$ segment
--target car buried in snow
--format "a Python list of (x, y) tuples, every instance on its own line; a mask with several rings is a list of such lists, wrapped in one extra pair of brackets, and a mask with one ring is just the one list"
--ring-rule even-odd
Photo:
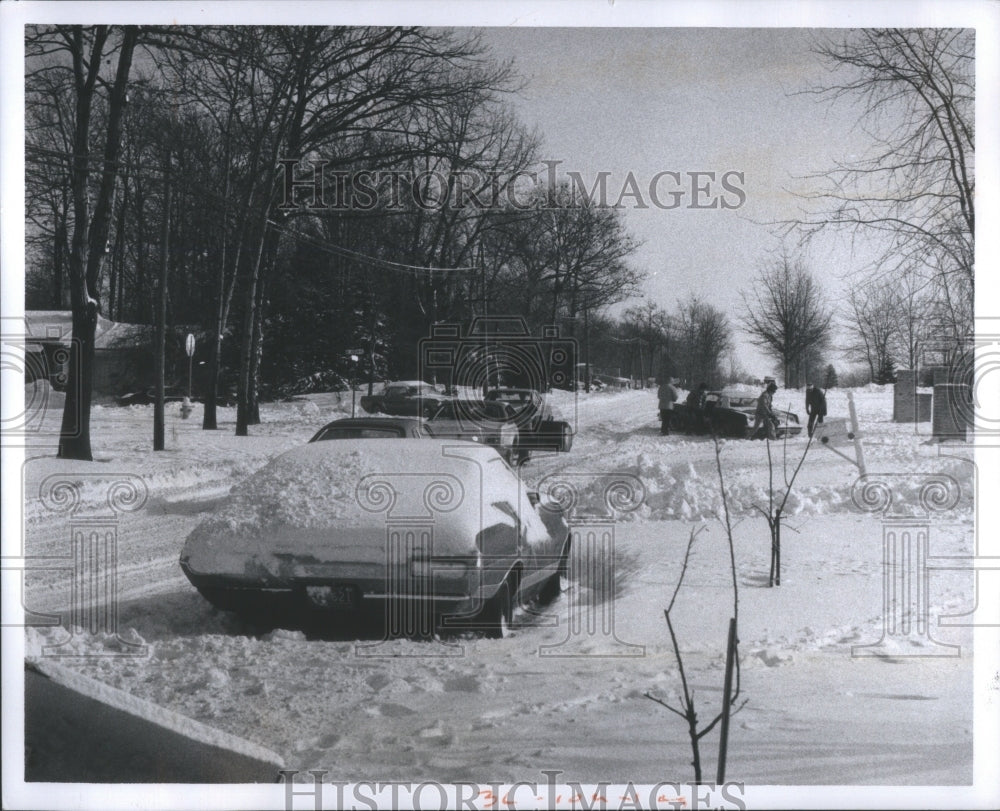
[(570, 534), (560, 507), (532, 493), (493, 448), (469, 441), (428, 439), (406, 444), (405, 453), (396, 439), (365, 438), (315, 442), (287, 451), (234, 489), (228, 501), (187, 536), (179, 566), (198, 591), (217, 608), (236, 612), (265, 625), (307, 621), (338, 629), (364, 617), (383, 617), (387, 635), (426, 636), (439, 631), (477, 631), (492, 639), (507, 635), (515, 606), (555, 599), (568, 570)]
[[(758, 430), (758, 436), (752, 436), (758, 396), (724, 391), (707, 391), (704, 410), (701, 414), (684, 402), (675, 404), (675, 413), (680, 427), (690, 433), (715, 433), (720, 436), (736, 438), (761, 438), (762, 432)], [(777, 438), (799, 435), (803, 430), (798, 415), (790, 411), (772, 408), (777, 420), (775, 431)]]

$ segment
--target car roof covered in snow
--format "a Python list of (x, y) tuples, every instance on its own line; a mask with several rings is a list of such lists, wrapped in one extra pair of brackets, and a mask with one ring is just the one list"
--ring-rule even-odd
[(285, 452), (232, 489), (231, 498), (217, 513), (216, 528), (231, 532), (251, 529), (257, 533), (269, 527), (305, 528), (338, 525), (350, 526), (391, 517), (429, 517), (445, 513), (475, 513), (478, 520), (481, 489), (491, 489), (503, 477), (512, 477), (508, 467), (493, 448), (469, 441), (450, 439), (424, 439), (406, 443), (397, 438), (364, 438), (310, 443)]

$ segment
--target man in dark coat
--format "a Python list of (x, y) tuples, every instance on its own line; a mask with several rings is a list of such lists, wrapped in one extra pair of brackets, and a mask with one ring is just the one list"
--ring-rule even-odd
[(812, 438), (816, 423), (822, 424), (827, 411), (825, 395), (823, 391), (809, 382), (806, 389), (805, 400), (806, 411), (809, 416), (808, 425), (808, 436)]
[(758, 431), (762, 432), (764, 437), (772, 440), (776, 438), (776, 427), (778, 420), (772, 409), (773, 396), (777, 389), (776, 381), (770, 380), (764, 390), (758, 398), (756, 407), (754, 424), (751, 433), (751, 438), (758, 438)]
[(706, 424), (705, 413), (707, 397), (707, 384), (703, 382), (696, 388), (691, 390), (686, 399), (688, 421), (687, 432), (699, 434), (703, 433), (706, 429)]

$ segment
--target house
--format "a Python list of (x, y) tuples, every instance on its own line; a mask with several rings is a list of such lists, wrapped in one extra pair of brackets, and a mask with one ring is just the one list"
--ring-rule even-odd
[[(93, 399), (112, 398), (132, 392), (145, 390), (153, 385), (154, 359), (153, 355), (154, 329), (153, 325), (118, 323), (98, 315), (95, 339), (93, 382)], [(72, 337), (72, 314), (68, 311), (26, 311), (25, 364), (27, 383), (46, 376), (54, 389), (63, 391), (68, 381), (69, 350)], [(184, 344), (187, 328), (178, 327), (167, 331), (167, 370), (187, 368)]]

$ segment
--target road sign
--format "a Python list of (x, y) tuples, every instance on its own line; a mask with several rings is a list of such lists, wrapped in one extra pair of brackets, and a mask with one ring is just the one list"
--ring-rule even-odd
[(186, 353), (189, 358), (193, 356), (195, 348), (195, 336), (189, 333), (187, 336), (185, 345)]

